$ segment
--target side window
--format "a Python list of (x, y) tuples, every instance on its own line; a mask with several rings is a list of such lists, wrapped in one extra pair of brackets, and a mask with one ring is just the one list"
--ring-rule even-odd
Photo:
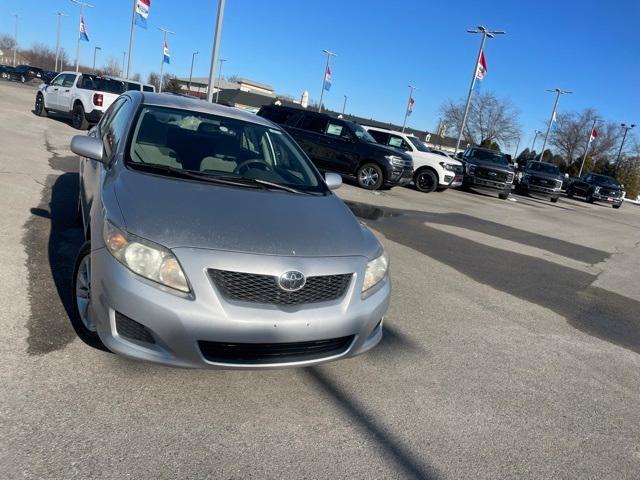
[(316, 133), (324, 134), (328, 122), (326, 118), (320, 116), (307, 114), (304, 117), (299, 127), (301, 129)]
[(101, 130), (101, 134), (104, 146), (106, 159), (111, 159), (124, 137), (126, 133), (126, 128), (133, 111), (133, 106), (132, 102), (125, 98), (123, 98), (108, 120)]
[(65, 74), (62, 83), (62, 87), (69, 88), (73, 86), (75, 82), (76, 76), (77, 75), (71, 74)]
[(59, 74), (51, 83), (52, 86), (62, 86), (62, 84), (66, 75), (67, 74)]
[(584, 181), (587, 182), (591, 182), (592, 180), (592, 174), (586, 174), (583, 178)]
[(406, 142), (400, 137), (395, 135), (390, 135), (387, 144), (390, 146), (397, 148), (406, 148), (402, 145)]
[(389, 135), (386, 133), (374, 130), (368, 130), (371, 135), (376, 141), (377, 142), (381, 144), (386, 145), (389, 138)]
[(328, 135), (335, 136), (339, 137), (343, 135), (345, 129), (343, 125), (339, 123), (335, 122), (329, 121), (325, 133)]

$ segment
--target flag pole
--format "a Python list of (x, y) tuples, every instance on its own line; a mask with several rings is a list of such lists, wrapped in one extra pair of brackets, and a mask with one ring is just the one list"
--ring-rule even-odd
[(163, 32), (162, 56), (162, 60), (160, 70), (160, 75), (159, 88), (158, 93), (162, 93), (163, 82), (164, 68), (165, 59), (164, 50), (165, 46), (167, 43), (167, 34), (171, 34), (175, 33), (171, 31), (160, 27), (157, 29)]
[(594, 119), (592, 126), (592, 128), (589, 133), (589, 137), (588, 141), (583, 157), (581, 164), (581, 165), (578, 176), (580, 177), (582, 174), (583, 169), (587, 156), (588, 151), (592, 140), (592, 136), (598, 119)]
[(322, 51), (327, 54), (327, 57), (325, 69), (323, 75), (323, 80), (321, 92), (318, 109), (318, 112), (321, 113), (322, 109), (322, 103), (326, 80), (326, 75), (329, 68), (330, 60), (331, 56), (337, 56), (336, 54), (328, 50), (324, 49)]
[(548, 138), (552, 125), (555, 120), (558, 105), (559, 101), (560, 95), (569, 93), (573, 93), (569, 91), (565, 91), (558, 88), (549, 90), (547, 91), (556, 93), (556, 97), (554, 105), (551, 116), (548, 123), (548, 127), (545, 135), (539, 159), (541, 161), (543, 161), (543, 157)]
[(415, 90), (415, 86), (409, 85), (410, 92), (409, 97), (406, 108), (405, 113), (402, 129), (402, 133), (404, 133), (406, 125), (407, 118), (409, 113), (409, 108), (411, 103), (413, 91)]
[[(92, 8), (94, 6), (87, 3), (82, 2), (78, 0), (71, 0), (71, 2), (76, 4), (80, 6), (80, 20), (78, 28), (80, 29), (80, 26), (83, 21), (83, 17), (84, 7)], [(76, 67), (75, 71), (79, 73), (80, 50), (81, 33), (78, 29), (77, 49), (76, 54)]]
[(133, 0), (133, 6), (131, 22), (128, 54), (128, 58), (125, 79), (130, 79), (130, 73), (132, 61), (132, 53), (135, 37), (135, 22), (136, 8), (137, 0)]

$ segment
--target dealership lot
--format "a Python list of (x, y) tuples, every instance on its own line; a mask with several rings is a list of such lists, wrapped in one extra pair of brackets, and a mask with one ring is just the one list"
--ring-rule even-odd
[(513, 195), (511, 200), (453, 191), (425, 195), (407, 187), (372, 193), (347, 184), (337, 192), (382, 239), (391, 257), (394, 292), (382, 343), (365, 356), (310, 369), (259, 371), (208, 371), (175, 369), (140, 363), (90, 349), (76, 338), (68, 320), (71, 267), (83, 235), (74, 220), (77, 197), (77, 160), (68, 149), (70, 137), (77, 133), (66, 120), (33, 116), (34, 89), (2, 82), (0, 86), (0, 235), (4, 260), (0, 281), (1, 324), (0, 459), (5, 478), (635, 478), (640, 468), (640, 318), (640, 207), (628, 204), (619, 209), (562, 198), (556, 203)]

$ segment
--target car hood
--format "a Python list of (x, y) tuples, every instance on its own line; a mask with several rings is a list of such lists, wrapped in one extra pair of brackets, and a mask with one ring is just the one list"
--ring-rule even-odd
[(426, 161), (439, 163), (442, 162), (458, 166), (463, 165), (459, 160), (432, 153), (426, 152), (415, 151), (410, 154), (416, 159)]
[(469, 158), (464, 160), (470, 164), (493, 169), (501, 171), (510, 172), (515, 172), (511, 166), (502, 165), (492, 162), (486, 161), (482, 161), (478, 159)]
[(611, 185), (603, 182), (600, 182), (594, 181), (593, 184), (602, 188), (609, 190), (623, 190), (623, 189), (620, 185), (614, 186)]
[(552, 174), (538, 171), (526, 170), (524, 173), (528, 175), (546, 179), (549, 180), (558, 180), (562, 181), (564, 176), (560, 175)]
[(302, 195), (281, 191), (222, 186), (204, 182), (176, 179), (129, 170), (125, 170), (116, 178), (114, 190), (127, 231), (170, 248), (187, 247), (222, 250), (257, 254), (291, 256), (365, 256), (372, 258), (380, 247), (378, 241), (368, 229), (360, 224), (343, 202), (333, 194), (324, 196)]

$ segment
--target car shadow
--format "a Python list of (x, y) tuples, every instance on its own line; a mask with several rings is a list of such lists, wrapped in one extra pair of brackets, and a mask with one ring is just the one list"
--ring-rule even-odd
[[(47, 117), (42, 117), (43, 119), (46, 118), (63, 123), (74, 128), (72, 123), (72, 119), (66, 116), (60, 114), (52, 113), (48, 112)], [(32, 108), (31, 113), (36, 116), (39, 116), (34, 109), (33, 110)]]
[[(27, 324), (27, 352), (32, 355), (41, 355), (63, 348), (75, 339), (75, 334), (68, 319), (73, 310), (73, 300), (71, 290), (73, 268), (76, 255), (84, 240), (83, 229), (76, 223), (78, 186), (78, 174), (72, 172), (77, 169), (77, 157), (66, 159), (57, 157), (54, 162), (66, 171), (59, 176), (51, 175), (47, 177), (39, 205), (30, 209), (31, 215), (25, 225), (25, 231), (22, 242), (27, 253), (28, 291), (31, 312)], [(48, 265), (48, 269), (42, 266)]]

